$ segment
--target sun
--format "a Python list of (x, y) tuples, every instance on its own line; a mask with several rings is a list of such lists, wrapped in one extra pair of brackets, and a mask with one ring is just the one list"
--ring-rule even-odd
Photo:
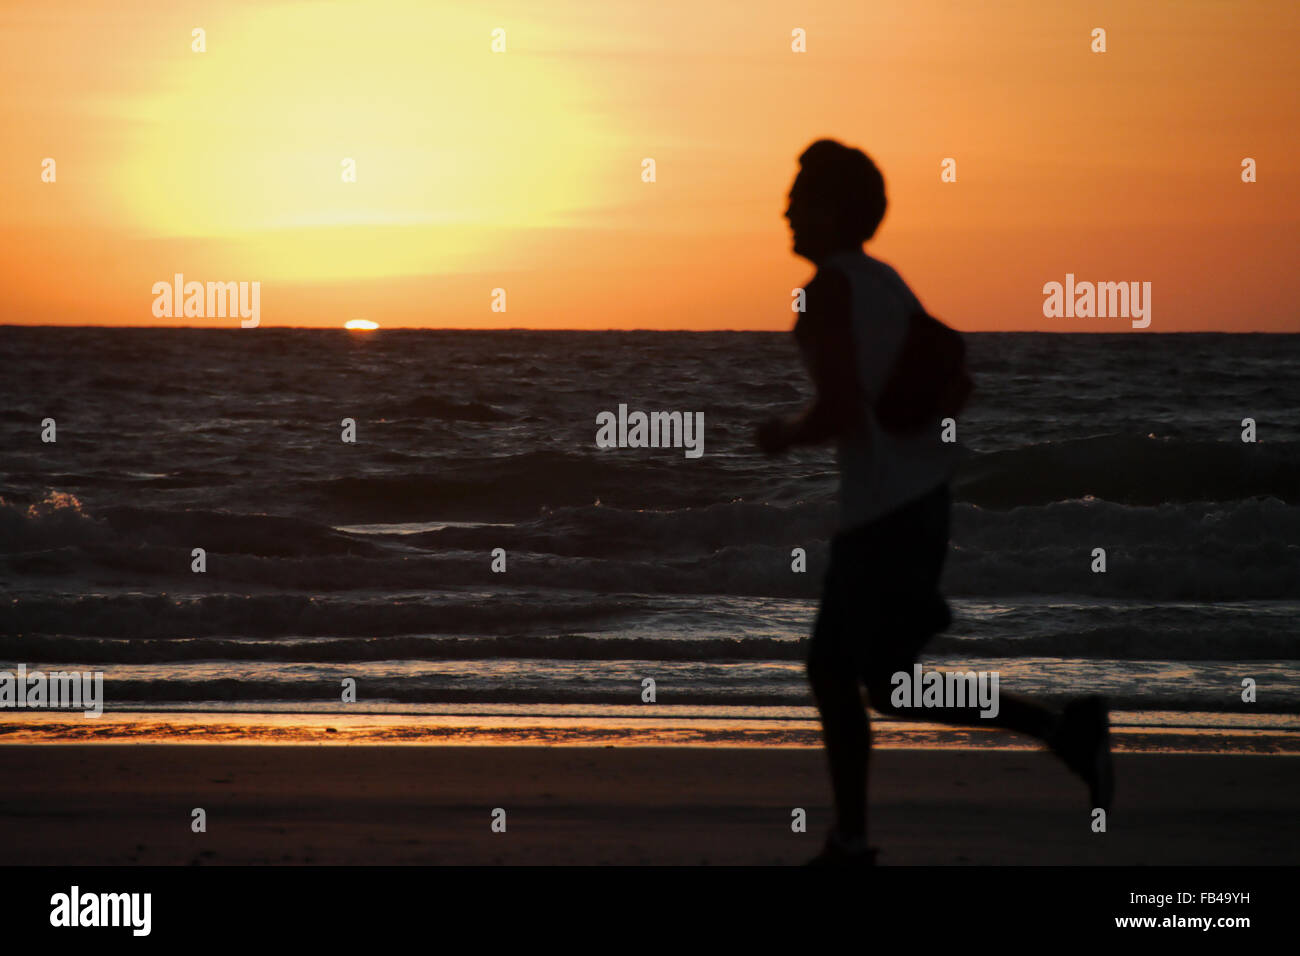
[(367, 331), (379, 329), (379, 325), (373, 321), (361, 319), (353, 319), (348, 321), (344, 324), (344, 328), (348, 330), (359, 331)]
[(392, 0), (362, 18), (351, 4), (308, 2), (236, 5), (223, 21), (208, 24), (209, 52), (170, 57), (149, 77), (149, 92), (130, 102), (133, 135), (124, 142), (112, 189), (117, 215), (148, 236), (203, 238), (229, 244), (237, 268), (256, 269), (261, 280), (312, 281), (416, 275), (469, 270), (482, 258), (497, 256), (501, 231), (557, 228), (576, 210), (600, 203), (591, 189), (603, 136), (587, 108), (585, 66), (566, 67), (546, 50), (566, 41), (523, 22), (512, 23), (510, 53), (493, 53), (490, 34), (497, 21), (468, 4), (431, 4), (424, 0)]

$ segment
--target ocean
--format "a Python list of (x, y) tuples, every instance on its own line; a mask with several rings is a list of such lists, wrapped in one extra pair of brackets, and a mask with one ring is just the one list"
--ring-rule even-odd
[[(106, 329), (0, 327), (4, 448), (0, 477), (0, 668), (103, 671), (106, 713), (98, 719), (46, 710), (0, 709), (0, 739), (695, 743), (816, 746), (819, 737), (802, 663), (836, 515), (834, 453), (824, 448), (769, 460), (753, 448), (752, 430), (766, 415), (795, 409), (811, 395), (791, 335), (771, 333)], [(944, 580), (955, 623), (926, 648), (926, 665), (999, 672), (1002, 687), (1059, 702), (1086, 692), (1110, 697), (1118, 747), (1300, 752), (1300, 335), (979, 333), (966, 336), (977, 389), (957, 433), (968, 454), (954, 484), (953, 538)], [(627, 409), (704, 414), (702, 456), (676, 448), (597, 448), (597, 415)], [(880, 721), (878, 741), (896, 746), (1018, 745), (982, 731)], [(1106, 572), (1093, 572), (1094, 548), (1105, 549)], [(806, 572), (792, 570), (794, 548), (806, 551)], [(341, 700), (346, 679), (355, 681), (356, 701)], [(1248, 417), (1257, 441), (1241, 440)]]

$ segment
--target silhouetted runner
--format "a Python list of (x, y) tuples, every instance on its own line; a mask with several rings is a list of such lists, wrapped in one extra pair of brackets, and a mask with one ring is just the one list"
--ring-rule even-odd
[(960, 455), (956, 442), (942, 442), (937, 424), (906, 435), (882, 427), (878, 400), (902, 351), (912, 318), (925, 310), (893, 268), (867, 255), (861, 246), (874, 235), (887, 209), (883, 177), (864, 152), (822, 139), (803, 152), (786, 214), (793, 232), (793, 251), (813, 263), (818, 271), (805, 288), (805, 309), (793, 331), (816, 390), (815, 401), (799, 416), (769, 420), (758, 428), (757, 442), (768, 455), (797, 446), (836, 441), (840, 471), (841, 528), (832, 540), (830, 562), (809, 650), (808, 673), (823, 726), (838, 819), (815, 863), (874, 863), (876, 850), (867, 844), (866, 790), (871, 728), (860, 690), (864, 685), (872, 707), (883, 713), (941, 722), (994, 726), (1031, 735), (1043, 741), (1089, 784), (1092, 806), (1109, 810), (1112, 788), (1106, 703), (1100, 696), (1077, 699), (1059, 713), (1031, 701), (1000, 692), (998, 715), (984, 719), (976, 707), (901, 709), (891, 704), (892, 674), (910, 671), (927, 641), (952, 622), (938, 585), (949, 542), (950, 482)]

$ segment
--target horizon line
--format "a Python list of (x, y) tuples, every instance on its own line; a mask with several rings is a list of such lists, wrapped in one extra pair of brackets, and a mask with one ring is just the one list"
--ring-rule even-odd
[[(259, 326), (257, 330), (315, 331), (373, 335), (383, 331), (528, 332), (651, 332), (700, 334), (721, 333), (750, 333), (784, 335), (792, 333), (792, 329), (717, 328), (713, 329), (653, 328), (484, 327), (442, 326), (381, 326), (375, 329), (348, 329), (340, 326), (300, 325)], [(1299, 335), (1300, 330), (1213, 330), (1092, 330), (998, 329), (968, 330), (954, 329), (963, 335), (1009, 334), (1096, 335)], [(0, 323), (0, 329), (53, 329), (182, 330), (216, 332), (247, 332), (255, 330), (232, 326), (160, 325), (150, 324), (135, 325), (113, 324), (84, 325), (21, 323)]]

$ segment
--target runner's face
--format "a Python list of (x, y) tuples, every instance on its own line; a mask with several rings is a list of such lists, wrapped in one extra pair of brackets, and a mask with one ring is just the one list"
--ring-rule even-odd
[(828, 247), (834, 234), (834, 216), (831, 210), (814, 200), (801, 176), (797, 176), (790, 192), (788, 205), (785, 215), (790, 225), (793, 238), (793, 252), (806, 258), (811, 257)]

